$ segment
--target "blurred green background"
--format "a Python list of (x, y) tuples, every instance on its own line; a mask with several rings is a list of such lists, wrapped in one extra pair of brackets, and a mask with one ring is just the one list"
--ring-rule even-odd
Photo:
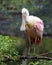
[[(23, 48), (24, 50), (27, 42), (25, 38), (24, 39), (22, 34), (21, 36), (21, 33), (24, 34), (22, 33), (24, 32), (20, 32), (19, 28), (20, 30), (21, 20), (21, 9), (24, 7), (28, 9), (30, 13), (31, 14), (35, 16), (37, 16), (41, 18), (44, 22), (44, 27), (45, 25), (44, 32), (45, 33), (47, 33), (52, 34), (52, 0), (0, 0), (0, 33), (3, 34), (7, 34), (12, 36), (8, 36), (0, 35), (0, 61), (0, 65), (21, 65), (21, 63), (19, 63), (15, 62), (16, 58), (18, 55), (22, 55), (23, 53)], [(52, 37), (43, 37), (42, 44), (40, 46), (36, 46), (35, 48), (36, 50), (35, 51), (38, 56), (41, 52), (42, 53), (52, 52)], [(33, 64), (31, 65), (52, 65), (52, 61), (40, 60), (38, 61), (31, 61), (30, 60), (29, 65)], [(9, 62), (5, 63), (1, 62), (1, 60), (4, 60), (4, 57), (2, 56), (9, 56), (14, 59), (14, 62)], [(47, 55), (50, 57), (52, 57), (52, 54)], [(17, 36), (19, 35), (22, 37)], [(18, 37), (15, 37), (16, 36)]]

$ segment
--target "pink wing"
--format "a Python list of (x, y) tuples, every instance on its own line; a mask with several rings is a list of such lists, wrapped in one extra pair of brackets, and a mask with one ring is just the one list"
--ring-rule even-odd
[(37, 31), (42, 32), (43, 32), (44, 26), (43, 21), (41, 20), (37, 20), (34, 24), (34, 28), (38, 29), (37, 30)]
[(43, 21), (40, 19), (38, 20), (36, 20), (35, 24), (34, 22), (34, 27), (36, 30), (38, 37), (39, 35), (42, 41), (43, 32), (44, 26), (44, 25)]

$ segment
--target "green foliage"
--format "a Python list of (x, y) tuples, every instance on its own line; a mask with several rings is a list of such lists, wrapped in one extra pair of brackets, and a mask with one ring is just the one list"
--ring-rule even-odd
[(29, 62), (29, 64), (27, 65), (52, 65), (52, 59), (51, 61), (43, 60), (38, 60), (40, 61), (32, 62), (33, 61)]
[[(15, 59), (16, 59), (16, 55), (17, 57), (20, 53), (20, 48), (22, 52), (23, 48), (22, 48), (25, 44), (25, 40), (24, 40), (20, 38), (13, 37), (9, 36), (4, 36), (0, 35), (0, 61), (4, 59), (3, 56), (9, 56)], [(21, 45), (21, 43), (22, 43), (22, 44)], [(22, 46), (22, 47), (21, 48), (21, 46)]]
[[(21, 9), (24, 7), (27, 7), (25, 8), (29, 9), (30, 12), (35, 13), (33, 12), (38, 12), (43, 9), (45, 8), (46, 10), (44, 11), (50, 11), (51, 13), (50, 8), (52, 11), (52, 7), (51, 9), (52, 5), (51, 0), (41, 0), (43, 1), (37, 0), (10, 0), (6, 1), (8, 0), (3, 0), (1, 4), (0, 3), (0, 8), (3, 8), (1, 9), (5, 8), (6, 9), (6, 6), (13, 6), (11, 7), (15, 8), (16, 6), (18, 13), (20, 11), (21, 13)], [(3, 5), (7, 5), (5, 6)], [(15, 9), (13, 9), (13, 10), (14, 10)], [(46, 13), (45, 12), (45, 14), (46, 14)]]
[[(35, 50), (36, 54), (40, 54), (50, 52), (52, 52), (52, 38), (46, 37), (44, 37), (41, 44), (36, 46), (35, 45)], [(52, 57), (51, 53), (50, 55), (47, 56)]]
[[(7, 65), (8, 64), (12, 65), (12, 64), (15, 65), (16, 64), (17, 65), (17, 63), (16, 62), (8, 62), (8, 63), (3, 63), (3, 62), (1, 62), (1, 60), (4, 60), (4, 56), (11, 57), (15, 61), (18, 59), (19, 60), (19, 58), (17, 58), (19, 55), (22, 55), (23, 52), (22, 51), (23, 51), (23, 49), (25, 49), (26, 40), (19, 37), (17, 37), (17, 38), (12, 36), (3, 36), (3, 35), (0, 35), (0, 65)], [(43, 43), (42, 43), (41, 47), (38, 46), (36, 46), (36, 50), (35, 51), (37, 54), (40, 54), (40, 51), (42, 53), (46, 52), (46, 51), (48, 52), (51, 51), (52, 48), (52, 45), (51, 45), (52, 39), (51, 38), (49, 38), (48, 37), (43, 39), (43, 41), (42, 41)], [(40, 60), (39, 61), (29, 61), (29, 64), (28, 65), (31, 65), (32, 64), (32, 65), (52, 65), (52, 61)], [(36, 52), (36, 50), (38, 51)], [(51, 57), (52, 55), (50, 56)], [(42, 47), (42, 48), (41, 48)], [(37, 52), (38, 52), (38, 53)]]

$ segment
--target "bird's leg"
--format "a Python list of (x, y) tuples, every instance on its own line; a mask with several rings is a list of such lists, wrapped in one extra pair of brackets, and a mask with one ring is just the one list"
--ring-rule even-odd
[(35, 55), (35, 44), (33, 42), (32, 47), (33, 55)]
[(34, 56), (35, 54), (35, 43), (34, 45)]
[(36, 35), (35, 41), (35, 45), (33, 42), (33, 46), (34, 56), (35, 54), (35, 48), (37, 37)]
[(28, 51), (28, 55), (30, 55), (31, 47), (30, 49), (31, 45), (31, 42), (29, 37), (28, 39), (29, 43), (28, 44), (28, 48), (29, 46)]

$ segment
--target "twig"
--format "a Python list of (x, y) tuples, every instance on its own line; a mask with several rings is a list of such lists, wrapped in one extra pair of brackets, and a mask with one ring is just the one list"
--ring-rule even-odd
[(40, 56), (44, 56), (50, 54), (52, 54), (52, 51), (50, 52), (40, 54)]

